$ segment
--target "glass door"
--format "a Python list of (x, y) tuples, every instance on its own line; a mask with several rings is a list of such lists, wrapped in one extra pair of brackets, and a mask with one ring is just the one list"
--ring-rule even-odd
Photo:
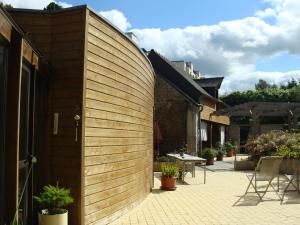
[[(19, 213), (18, 217), (21, 225), (27, 225), (29, 220), (29, 204), (31, 200), (31, 185), (30, 178), (26, 188), (25, 183), (29, 170), (30, 163), (29, 157), (31, 153), (31, 129), (32, 131), (31, 122), (31, 116), (32, 112), (31, 107), (32, 103), (31, 99), (31, 89), (33, 88), (31, 84), (31, 79), (32, 79), (30, 66), (23, 65), (22, 70), (21, 77), (20, 110), (20, 118), (19, 141), (19, 200), (20, 202)], [(21, 194), (24, 187), (25, 187), (25, 193), (20, 200)]]
[(0, 36), (0, 200), (1, 198), (0, 205), (0, 224), (4, 223), (3, 219), (4, 215), (4, 192), (5, 194), (4, 185), (5, 180), (4, 175), (4, 165), (5, 159), (4, 161), (5, 153), (5, 128), (6, 100), (6, 93), (7, 87), (6, 89), (7, 71), (7, 48), (4, 42)]

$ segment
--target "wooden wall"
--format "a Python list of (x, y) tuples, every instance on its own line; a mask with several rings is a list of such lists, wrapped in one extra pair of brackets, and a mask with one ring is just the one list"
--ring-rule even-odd
[(204, 120), (208, 121), (222, 124), (227, 125), (231, 124), (230, 123), (230, 120), (228, 116), (220, 116), (210, 115), (217, 110), (216, 102), (215, 102), (208, 98), (204, 97), (203, 97), (201, 101), (201, 104), (204, 105), (203, 110), (201, 113), (201, 119)]
[(142, 199), (149, 193), (152, 180), (153, 118), (154, 94), (154, 80), (152, 68), (145, 56), (128, 40), (124, 36), (109, 25), (92, 12), (88, 10), (87, 25), (86, 59), (85, 96), (85, 121), (84, 140), (85, 144), (84, 155), (84, 178), (85, 212), (85, 224), (96, 224), (111, 220), (120, 214), (119, 212)]
[[(83, 74), (84, 60), (83, 61), (84, 49), (85, 13), (85, 8), (80, 8), (75, 10), (64, 11), (60, 13), (51, 14), (43, 12), (33, 11), (12, 11), (11, 13), (16, 21), (25, 31), (35, 45), (52, 65), (50, 84), (50, 93), (48, 119), (48, 136), (44, 144), (43, 149), (38, 149), (42, 153), (43, 159), (39, 159), (39, 164), (44, 169), (38, 172), (43, 173), (43, 179), (44, 185), (49, 183), (54, 184), (59, 183), (59, 185), (71, 188), (71, 192), (75, 199), (75, 203), (70, 206), (70, 224), (75, 225), (82, 225), (81, 188), (81, 159), (82, 155), (81, 146), (81, 126), (79, 126), (78, 133), (78, 142), (75, 142), (75, 122), (73, 118), (77, 114), (81, 116), (83, 96), (82, 95)], [(53, 113), (59, 113), (58, 132), (57, 136), (53, 134)]]

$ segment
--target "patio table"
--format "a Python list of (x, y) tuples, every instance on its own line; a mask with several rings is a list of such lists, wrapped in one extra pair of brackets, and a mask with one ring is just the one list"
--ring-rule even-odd
[(184, 178), (186, 174), (186, 163), (192, 163), (192, 177), (195, 177), (195, 163), (200, 163), (201, 168), (203, 165), (204, 177), (204, 185), (206, 182), (206, 159), (195, 156), (194, 156), (187, 154), (183, 154), (182, 156), (179, 154), (177, 154), (169, 153), (168, 156), (173, 158), (177, 160), (178, 161), (180, 161), (183, 165), (182, 177), (182, 181), (184, 181)]

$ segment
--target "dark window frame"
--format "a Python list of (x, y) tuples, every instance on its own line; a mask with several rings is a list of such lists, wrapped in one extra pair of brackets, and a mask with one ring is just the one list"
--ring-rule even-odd
[(3, 59), (2, 64), (0, 61), (0, 200), (1, 198), (0, 205), (0, 224), (3, 224), (4, 212), (5, 204), (4, 206), (5, 190), (5, 186), (4, 188), (5, 180), (5, 132), (6, 122), (5, 124), (6, 118), (6, 104), (7, 88), (7, 84), (8, 62), (8, 43), (0, 34), (0, 47), (3, 48)]

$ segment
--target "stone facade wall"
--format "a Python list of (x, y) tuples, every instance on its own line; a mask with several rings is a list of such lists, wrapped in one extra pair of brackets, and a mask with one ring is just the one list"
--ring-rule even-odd
[[(187, 118), (188, 102), (181, 93), (180, 93), (164, 79), (159, 75), (156, 74), (155, 89), (155, 119), (158, 123), (162, 136), (162, 140), (159, 146), (160, 154), (165, 154), (177, 150), (184, 144), (187, 142)], [(157, 144), (155, 142), (155, 148), (157, 148)]]

